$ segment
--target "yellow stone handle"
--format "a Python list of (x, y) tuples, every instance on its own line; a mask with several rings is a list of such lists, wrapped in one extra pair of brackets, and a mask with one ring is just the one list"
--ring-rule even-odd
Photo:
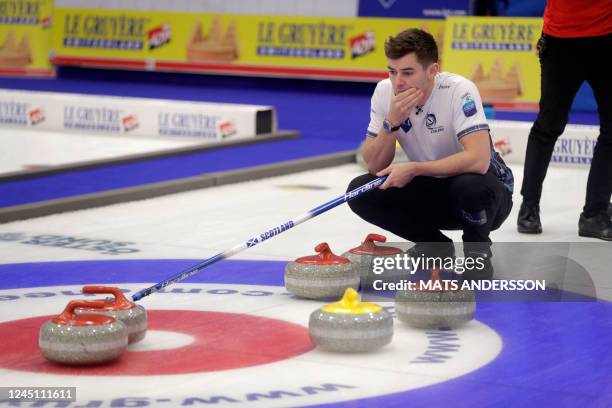
[(359, 301), (359, 294), (352, 288), (347, 288), (342, 299), (338, 302), (330, 304), (320, 309), (325, 312), (339, 314), (359, 314), (378, 313), (383, 310), (381, 307), (375, 304)]

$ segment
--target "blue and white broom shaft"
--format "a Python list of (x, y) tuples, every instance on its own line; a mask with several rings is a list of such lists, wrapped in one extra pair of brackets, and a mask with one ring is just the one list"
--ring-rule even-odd
[(303, 215), (279, 225), (249, 239), (223, 252), (217, 254), (186, 270), (175, 275), (148, 288), (138, 291), (131, 296), (134, 301), (138, 301), (144, 297), (156, 292), (171, 284), (178, 282), (201, 271), (203, 269), (211, 265), (261, 243), (286, 231), (335, 207), (378, 187), (386, 180), (387, 176), (383, 176), (365, 184), (330, 201), (309, 211)]

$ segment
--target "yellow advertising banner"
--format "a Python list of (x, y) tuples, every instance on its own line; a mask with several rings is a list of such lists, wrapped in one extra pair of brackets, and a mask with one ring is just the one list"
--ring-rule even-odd
[(49, 61), (50, 32), (53, 7), (53, 0), (0, 0), (0, 74), (9, 75), (53, 76), (54, 71)]
[(55, 12), (52, 45), (54, 61), (60, 64), (71, 64), (158, 70), (233, 73), (306, 77), (323, 77), (374, 80), (386, 77), (383, 45), (387, 38), (406, 28), (419, 27), (430, 31), (441, 42), (444, 37), (444, 20), (297, 17), (158, 12), (76, 9), (57, 8)]
[(496, 103), (496, 105), (512, 107), (536, 108), (540, 95), (540, 68), (536, 50), (536, 45), (541, 33), (543, 23), (541, 18), (464, 17), (449, 17), (446, 21), (446, 29), (444, 41), (445, 70), (457, 73), (471, 79), (478, 87), (484, 101)]

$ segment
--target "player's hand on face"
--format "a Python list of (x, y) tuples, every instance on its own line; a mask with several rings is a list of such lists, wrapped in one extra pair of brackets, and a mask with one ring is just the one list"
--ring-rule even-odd
[(380, 171), (376, 175), (379, 177), (386, 175), (388, 176), (384, 183), (379, 188), (383, 190), (393, 187), (399, 188), (403, 187), (412, 181), (412, 179), (418, 175), (416, 167), (414, 163), (395, 163), (397, 164), (392, 164), (386, 168)]
[(410, 88), (392, 96), (390, 103), (389, 113), (387, 119), (394, 125), (398, 125), (404, 122), (409, 116), (412, 109), (416, 106), (423, 95), (423, 92), (417, 88)]

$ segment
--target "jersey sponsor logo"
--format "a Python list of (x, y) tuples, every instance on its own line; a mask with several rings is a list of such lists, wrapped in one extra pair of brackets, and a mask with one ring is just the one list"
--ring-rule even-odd
[(462, 97), (463, 104), (462, 108), (464, 113), (466, 117), (469, 117), (475, 115), (477, 111), (476, 105), (469, 92)]
[(429, 129), (431, 134), (439, 133), (444, 131), (444, 126), (436, 126), (437, 122), (437, 119), (434, 113), (428, 113), (425, 120), (425, 126)]
[(425, 123), (427, 128), (431, 130), (433, 129), (436, 124), (436, 118), (435, 114), (430, 114), (427, 114)]
[(405, 132), (407, 132), (412, 128), (412, 124), (409, 118), (400, 125), (401, 129)]

